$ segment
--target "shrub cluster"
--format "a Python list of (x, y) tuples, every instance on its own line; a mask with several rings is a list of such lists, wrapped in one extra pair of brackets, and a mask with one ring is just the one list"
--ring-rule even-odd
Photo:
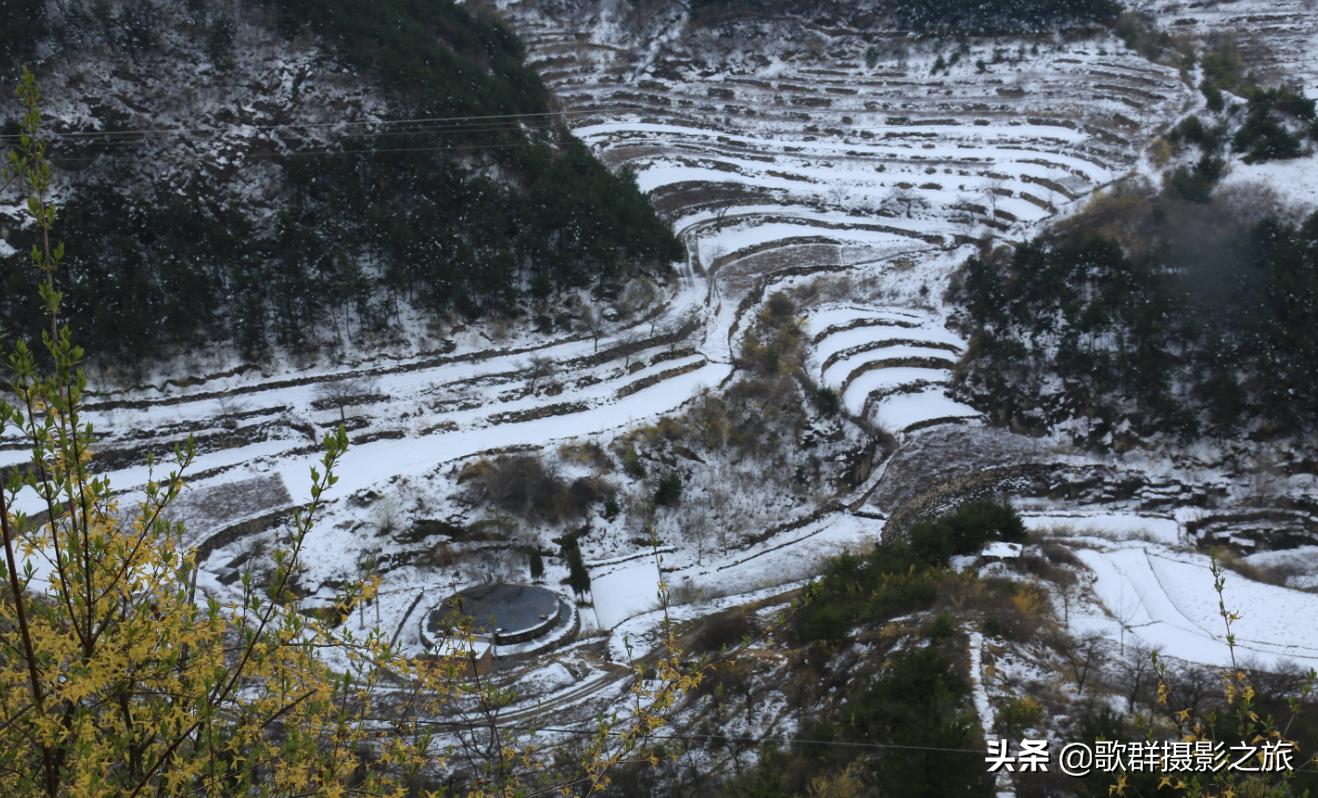
[(458, 481), (465, 485), (466, 500), (482, 505), (492, 506), (512, 515), (534, 522), (562, 523), (584, 517), (594, 505), (614, 496), (616, 491), (610, 484), (596, 477), (581, 477), (568, 482), (535, 456), (503, 456), (493, 460), (481, 460), (464, 467)]
[(1288, 117), (1308, 126), (1315, 132), (1315, 101), (1304, 96), (1302, 92), (1290, 87), (1280, 87), (1271, 89), (1256, 88), (1251, 91), (1245, 120), (1236, 131), (1232, 139), (1233, 148), (1244, 156), (1246, 161), (1258, 161), (1293, 158), (1301, 154), (1301, 140), (1283, 124), (1283, 118)]
[(1061, 26), (1091, 23), (1114, 18), (1121, 8), (1114, 0), (987, 0), (970, 4), (961, 0), (897, 0), (894, 10), (899, 24), (904, 29), (924, 33), (960, 34), (1023, 33), (1051, 30)]
[(937, 518), (913, 526), (905, 538), (878, 545), (866, 556), (845, 554), (831, 562), (823, 577), (816, 583), (812, 600), (794, 617), (793, 625), (798, 641), (844, 642), (856, 626), (880, 624), (897, 615), (933, 607), (939, 598), (956, 590), (964, 578), (947, 568), (951, 556), (976, 553), (988, 542), (996, 540), (1019, 541), (1025, 538), (1024, 524), (1010, 506), (986, 500), (966, 504)]
[(35, 54), (35, 45), (47, 34), (46, 0), (8, 0), (4, 17), (4, 24), (0, 26), (0, 79), (8, 82), (17, 76), (22, 65), (29, 62)]
[[(874, 678), (850, 682), (846, 687), (844, 700), (801, 729), (800, 738), (811, 741), (765, 752), (758, 766), (723, 785), (720, 794), (732, 798), (785, 798), (789, 796), (899, 795), (917, 798), (942, 798), (946, 796), (990, 796), (992, 783), (980, 760), (954, 749), (975, 750), (982, 745), (970, 696), (970, 687), (960, 661), (960, 642), (946, 641), (890, 654)], [(896, 746), (873, 756), (849, 747), (847, 743), (886, 743)]]
[[(1022, 540), (1026, 531), (1010, 506), (980, 500), (914, 526), (906, 537), (876, 546), (867, 556), (839, 556), (816, 583), (810, 600), (796, 612), (788, 629), (803, 646), (791, 667), (792, 679), (784, 693), (806, 712), (797, 743), (761, 752), (759, 764), (718, 785), (717, 794), (734, 798), (785, 798), (789, 796), (897, 795), (926, 797), (991, 795), (991, 782), (978, 758), (948, 749), (979, 749), (982, 745), (965, 669), (964, 641), (950, 613), (937, 613), (924, 626), (924, 639), (898, 651), (884, 650), (884, 636), (872, 634), (900, 615), (933, 607), (940, 599), (966, 595), (976, 577), (955, 575), (947, 566), (951, 555), (975, 552), (991, 540)], [(697, 632), (697, 648), (714, 652), (754, 627), (741, 609), (721, 615)], [(868, 646), (859, 658), (847, 657), (858, 627)], [(875, 755), (847, 744), (887, 743), (896, 746)], [(1028, 723), (1035, 718), (1027, 704), (1009, 718), (1014, 723)], [(996, 591), (1012, 597), (1013, 586), (1004, 582)]]
[[(1218, 39), (1204, 54), (1202, 60), (1203, 79), (1200, 85), (1210, 111), (1219, 112), (1227, 108), (1223, 92), (1229, 92), (1249, 100), (1244, 120), (1238, 125), (1230, 139), (1233, 149), (1249, 162), (1292, 158), (1301, 154), (1301, 140), (1287, 125), (1306, 128), (1311, 136), (1318, 138), (1318, 122), (1315, 118), (1315, 101), (1305, 96), (1301, 88), (1285, 85), (1268, 88), (1260, 85), (1249, 76), (1239, 50), (1232, 37)], [(1213, 154), (1220, 142), (1216, 138), (1200, 142), (1207, 154)]]

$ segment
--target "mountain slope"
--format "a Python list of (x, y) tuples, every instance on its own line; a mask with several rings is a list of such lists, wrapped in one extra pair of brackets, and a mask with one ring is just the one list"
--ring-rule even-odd
[[(514, 310), (525, 297), (605, 283), (639, 269), (661, 276), (682, 251), (634, 187), (604, 170), (563, 129), (538, 78), (522, 65), (520, 44), (496, 20), (453, 3), (258, 2), (226, 7), (198, 2), (179, 7), (142, 1), (49, 8), (38, 71), (54, 121), (52, 154), (71, 185), (63, 199), (68, 247), (69, 318), (79, 334), (104, 342), (97, 352), (134, 365), (208, 345), (261, 361), (274, 349), (378, 344), (461, 314)], [(8, 257), (1, 313), (14, 331), (34, 330), (36, 308), (27, 298), (32, 277), (21, 256)], [(18, 251), (27, 249), (21, 230), (6, 235)]]

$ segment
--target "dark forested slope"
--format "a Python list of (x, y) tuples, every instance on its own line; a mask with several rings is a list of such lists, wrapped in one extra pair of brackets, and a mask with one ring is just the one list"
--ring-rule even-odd
[(1318, 322), (1318, 213), (1301, 220), (1270, 206), (1264, 196), (1243, 192), (1193, 204), (1169, 195), (1118, 194), (1099, 201), (1052, 237), (978, 256), (967, 263), (952, 296), (965, 305), (970, 346), (959, 373), (959, 389), (1004, 421), (1029, 427), (1068, 423), (1078, 437), (1096, 445), (1129, 445), (1135, 437), (1162, 432), (1188, 439), (1208, 435), (1271, 437), (1312, 432), (1318, 411), (1318, 343), (1312, 333)]
[[(62, 231), (68, 239), (69, 318), (82, 337), (127, 363), (168, 355), (197, 344), (234, 344), (248, 358), (261, 358), (271, 349), (401, 331), (409, 310), (431, 320), (512, 308), (523, 298), (611, 280), (636, 269), (661, 274), (683, 251), (629, 180), (611, 175), (566, 133), (538, 77), (522, 63), (522, 45), (497, 19), (446, 0), (249, 0), (245, 3), (77, 0), (48, 9), (40, 3), (13, 12), (25, 25), (4, 28), (4, 63), (35, 62), (51, 104), (68, 110), (52, 123), (52, 155), (74, 189), (65, 196)], [(10, 332), (32, 330), (38, 312), (24, 255), (5, 258), (0, 314)], [(114, 131), (163, 129), (165, 133), (65, 135), (89, 127)], [(7, 238), (22, 253), (24, 235), (11, 227)]]

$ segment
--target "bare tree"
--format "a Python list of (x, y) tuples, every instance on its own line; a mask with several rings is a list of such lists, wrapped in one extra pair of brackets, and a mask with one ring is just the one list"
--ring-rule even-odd
[(1069, 611), (1073, 593), (1079, 581), (1075, 573), (1069, 570), (1059, 569), (1051, 578), (1056, 585), (1063, 604), (1064, 613), (1063, 624), (1069, 626)]
[(356, 375), (319, 384), (314, 390), (316, 402), (339, 409), (340, 423), (346, 423), (346, 406), (377, 396), (377, 382), (367, 375)]
[(554, 361), (550, 358), (543, 355), (533, 355), (522, 367), (528, 378), (528, 391), (534, 394), (540, 381), (549, 376), (553, 372)]
[(1124, 681), (1129, 690), (1128, 697), (1127, 713), (1133, 715), (1135, 711), (1136, 704), (1152, 683), (1149, 678), (1152, 674), (1152, 650), (1142, 643), (1135, 643), (1132, 648), (1132, 655), (1123, 662), (1123, 675)]
[(721, 245), (715, 244), (709, 249), (707, 258), (700, 258), (698, 259), (705, 270), (710, 277), (711, 283), (716, 286), (717, 282), (714, 277), (719, 265), (719, 261), (726, 253), (725, 248)]
[(1102, 638), (1097, 635), (1088, 635), (1078, 640), (1062, 632), (1056, 647), (1067, 663), (1078, 693), (1083, 693), (1091, 673), (1098, 670), (1102, 663)]
[(708, 501), (713, 525), (716, 530), (721, 554), (726, 555), (728, 551), (728, 525), (725, 519), (728, 514), (730, 503), (730, 497), (727, 491), (722, 485), (715, 483), (708, 491)]
[(238, 415), (247, 409), (246, 404), (234, 398), (232, 394), (226, 392), (220, 395), (217, 400), (220, 411), (220, 420), (224, 427), (231, 430), (235, 429), (239, 426)]
[(849, 188), (841, 183), (834, 183), (827, 192), (827, 196), (830, 204), (837, 208), (846, 208), (850, 194)]
[(1002, 180), (999, 178), (995, 178), (981, 190), (988, 203), (990, 218), (996, 218), (997, 210), (997, 199), (1006, 190), (1002, 188)]
[(624, 332), (618, 339), (618, 343), (624, 356), (624, 368), (628, 368), (632, 357), (635, 353), (636, 345), (638, 341), (638, 336), (632, 332)]
[(604, 330), (604, 321), (598, 309), (593, 304), (585, 304), (578, 319), (580, 329), (590, 334), (593, 342), (594, 353), (598, 353), (599, 340)]
[(888, 197), (889, 201), (902, 206), (906, 218), (911, 218), (912, 214), (913, 208), (917, 206), (923, 207), (924, 203), (919, 194), (910, 190), (909, 188), (898, 186), (892, 190)]
[(685, 328), (692, 327), (698, 323), (702, 314), (698, 307), (690, 307), (671, 322), (671, 330), (672, 338), (670, 342), (670, 351), (674, 351), (679, 340), (682, 340), (682, 332)]
[(725, 218), (729, 210), (732, 206), (732, 203), (725, 203), (720, 207), (716, 213), (713, 228), (716, 233), (723, 228)]
[(708, 508), (697, 505), (686, 508), (684, 513), (685, 517), (679, 525), (683, 535), (688, 541), (692, 541), (696, 544), (697, 554), (697, 564), (703, 564), (703, 558), (706, 551), (706, 544), (709, 536), (710, 524)]

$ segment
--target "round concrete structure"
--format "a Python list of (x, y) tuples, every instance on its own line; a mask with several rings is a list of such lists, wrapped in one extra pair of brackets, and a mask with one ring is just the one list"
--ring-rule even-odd
[(493, 639), (497, 643), (512, 644), (536, 638), (550, 630), (558, 621), (562, 610), (561, 598), (557, 593), (542, 587), (531, 585), (498, 583), (468, 588), (448, 597), (429, 613), (424, 626), (433, 636), (448, 627), (455, 616), (470, 618), (472, 634)]

